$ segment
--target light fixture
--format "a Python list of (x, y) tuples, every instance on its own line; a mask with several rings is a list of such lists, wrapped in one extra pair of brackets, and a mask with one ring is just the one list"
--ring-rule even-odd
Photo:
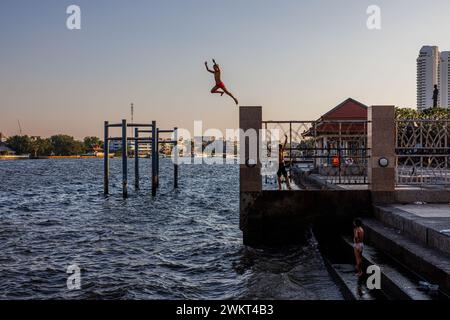
[(383, 157), (378, 160), (379, 166), (385, 168), (386, 166), (387, 168), (389, 164), (389, 160), (387, 158)]

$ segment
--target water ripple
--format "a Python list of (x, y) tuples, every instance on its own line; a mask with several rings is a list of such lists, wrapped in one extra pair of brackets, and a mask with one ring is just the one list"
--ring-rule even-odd
[[(102, 159), (80, 160), (5, 161), (0, 163), (0, 214), (2, 221), (0, 225), (0, 299), (241, 299), (283, 299), (340, 299), (341, 295), (327, 274), (316, 245), (278, 249), (253, 249), (242, 246), (239, 226), (239, 213), (238, 166), (181, 166), (180, 171), (180, 190), (172, 189), (172, 167), (169, 160), (161, 160), (161, 188), (157, 197), (153, 199), (149, 196), (150, 180), (142, 175), (140, 192), (133, 190), (132, 172), (134, 163), (130, 160), (130, 198), (125, 201), (121, 198), (120, 160), (111, 160), (111, 196), (105, 198), (102, 194)], [(77, 264), (81, 269), (82, 289), (74, 292), (67, 289), (67, 266)], [(141, 173), (150, 172), (150, 160), (141, 160)]]

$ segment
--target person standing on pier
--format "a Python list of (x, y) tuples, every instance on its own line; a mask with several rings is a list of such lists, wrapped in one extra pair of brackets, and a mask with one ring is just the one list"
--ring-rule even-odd
[(216, 85), (211, 89), (211, 93), (214, 94), (219, 94), (223, 97), (223, 94), (227, 94), (229, 96), (235, 101), (236, 105), (238, 105), (238, 100), (234, 97), (232, 93), (227, 90), (224, 83), (221, 79), (221, 70), (219, 66), (215, 61), (213, 58), (213, 70), (210, 70), (206, 61), (205, 64), (207, 71), (214, 74)]
[(438, 100), (439, 94), (439, 90), (437, 85), (434, 85), (433, 98), (433, 108), (437, 108), (438, 106)]
[(363, 239), (364, 241), (364, 229), (362, 228), (362, 224), (361, 220), (357, 218), (358, 219), (355, 219), (353, 223), (354, 231), (354, 251), (356, 263), (357, 276), (360, 277), (363, 275), (362, 261), (363, 257), (362, 256), (364, 248)]
[(279, 168), (277, 174), (279, 191), (283, 190), (282, 189), (282, 182), (281, 177), (283, 176), (285, 180), (285, 182), (289, 190), (293, 190), (292, 189), (290, 185), (289, 178), (287, 173), (286, 166), (284, 160), (284, 153), (286, 146), (288, 138), (286, 134), (285, 135), (285, 141), (283, 145), (279, 143), (279, 160), (278, 158), (279, 164)]

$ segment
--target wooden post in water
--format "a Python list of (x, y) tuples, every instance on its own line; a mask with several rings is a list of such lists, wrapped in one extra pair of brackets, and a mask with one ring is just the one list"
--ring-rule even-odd
[(160, 155), (159, 154), (159, 136), (160, 132), (158, 127), (156, 130), (156, 142), (157, 140), (156, 147), (156, 183), (156, 187), (159, 188), (159, 159)]
[(127, 170), (128, 151), (127, 144), (127, 120), (123, 119), (122, 122), (122, 161), (123, 181), (123, 197), (126, 198), (128, 197), (128, 193)]
[(135, 138), (134, 146), (135, 150), (134, 149), (135, 165), (135, 189), (138, 190), (139, 190), (139, 129), (137, 128), (135, 128), (134, 136)]
[(156, 192), (157, 184), (156, 186), (157, 180), (157, 175), (156, 168), (157, 162), (156, 164), (157, 152), (157, 145), (158, 143), (156, 139), (157, 139), (156, 126), (156, 121), (152, 121), (152, 196), (156, 196)]
[(109, 122), (105, 120), (104, 125), (104, 194), (107, 195), (109, 194)]
[(173, 134), (174, 146), (172, 150), (174, 153), (172, 158), (174, 163), (174, 188), (177, 189), (178, 187), (178, 134), (177, 132), (178, 128), (176, 127), (175, 126)]

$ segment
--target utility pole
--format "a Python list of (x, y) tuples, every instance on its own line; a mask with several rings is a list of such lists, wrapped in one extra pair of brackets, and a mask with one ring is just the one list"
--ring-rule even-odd
[(20, 134), (21, 137), (22, 135), (22, 130), (19, 118), (18, 121), (17, 119)]

